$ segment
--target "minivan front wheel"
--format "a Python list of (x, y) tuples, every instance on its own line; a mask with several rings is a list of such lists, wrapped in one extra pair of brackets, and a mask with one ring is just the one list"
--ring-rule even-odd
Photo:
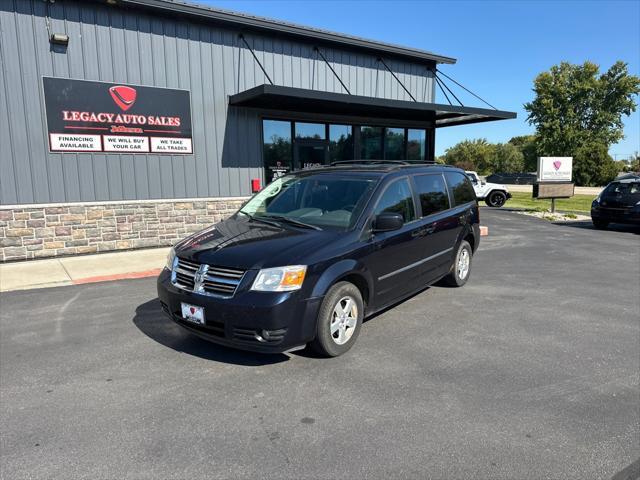
[(463, 239), (459, 246), (450, 272), (443, 280), (446, 285), (454, 287), (461, 287), (466, 283), (470, 275), (473, 252), (470, 243)]
[(364, 307), (361, 293), (356, 286), (348, 282), (339, 282), (332, 286), (327, 293), (320, 308), (317, 323), (316, 337), (310, 345), (313, 350), (322, 355), (332, 357), (338, 356), (348, 351), (355, 342), (359, 333), (363, 319)]

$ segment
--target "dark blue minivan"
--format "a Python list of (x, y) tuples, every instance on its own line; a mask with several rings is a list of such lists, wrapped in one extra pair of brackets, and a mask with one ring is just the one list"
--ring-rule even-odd
[(170, 252), (166, 267), (158, 277), (158, 294), (164, 311), (177, 323), (191, 332), (216, 343), (261, 352), (282, 352), (310, 346), (322, 355), (337, 356), (347, 351), (356, 341), (364, 318), (405, 298), (439, 280), (453, 286), (463, 286), (469, 278), (472, 258), (480, 242), (478, 205), (472, 185), (462, 170), (446, 166), (372, 162), (365, 164), (348, 164), (296, 172), (276, 179), (253, 197), (231, 217), (180, 242)]

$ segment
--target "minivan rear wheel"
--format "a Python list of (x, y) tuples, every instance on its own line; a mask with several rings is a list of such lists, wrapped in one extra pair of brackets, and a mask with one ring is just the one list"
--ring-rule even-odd
[(341, 355), (350, 349), (358, 337), (363, 318), (364, 308), (362, 296), (358, 288), (350, 282), (339, 282), (332, 286), (325, 296), (318, 314), (316, 336), (309, 346), (315, 351), (324, 356), (333, 357)]
[(444, 284), (454, 287), (461, 287), (466, 283), (470, 275), (473, 251), (470, 244), (465, 239), (459, 245), (450, 273), (445, 277), (443, 279)]

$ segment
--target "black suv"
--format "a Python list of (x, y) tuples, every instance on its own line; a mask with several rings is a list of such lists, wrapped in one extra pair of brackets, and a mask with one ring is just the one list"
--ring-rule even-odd
[(158, 293), (163, 310), (177, 323), (195, 334), (217, 343), (260, 352), (280, 352), (298, 349), (308, 344), (322, 355), (336, 356), (346, 352), (355, 342), (364, 318), (405, 298), (439, 280), (453, 286), (463, 286), (469, 277), (472, 257), (480, 242), (478, 205), (472, 185), (462, 170), (451, 167), (431, 165), (412, 166), (380, 163), (376, 165), (346, 165), (301, 171), (276, 179), (253, 197), (233, 216), (178, 243), (169, 254), (167, 265), (158, 278)]
[(611, 223), (620, 223), (640, 225), (640, 175), (628, 175), (608, 184), (592, 203), (591, 210), (592, 221), (595, 227), (599, 229), (604, 229)]

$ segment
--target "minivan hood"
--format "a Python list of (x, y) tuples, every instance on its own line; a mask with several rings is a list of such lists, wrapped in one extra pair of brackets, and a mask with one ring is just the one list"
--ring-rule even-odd
[(329, 231), (309, 230), (293, 227), (271, 225), (242, 216), (234, 216), (213, 226), (188, 237), (176, 245), (176, 253), (180, 257), (200, 263), (225, 267), (245, 269), (255, 269), (300, 264), (300, 259), (324, 246), (336, 236), (337, 232)]

